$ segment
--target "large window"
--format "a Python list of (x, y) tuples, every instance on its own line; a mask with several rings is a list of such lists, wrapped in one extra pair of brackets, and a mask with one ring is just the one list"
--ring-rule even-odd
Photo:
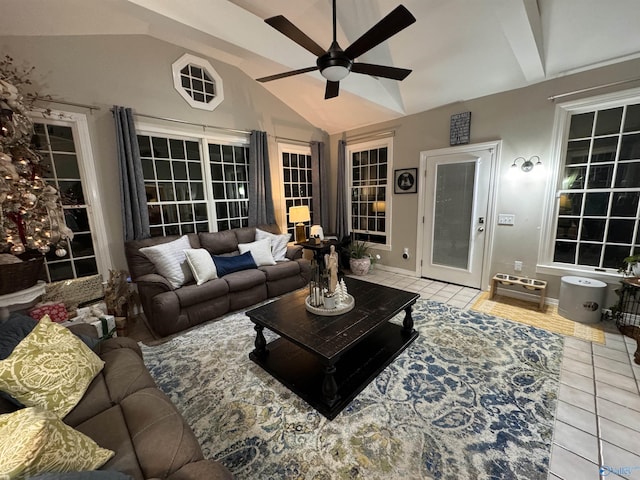
[(389, 187), (390, 183), (389, 178), (391, 171), (392, 147), (392, 139), (388, 138), (379, 141), (350, 145), (346, 148), (349, 161), (350, 202), (350, 220), (351, 230), (355, 239), (378, 244), (389, 244), (389, 220), (388, 216), (390, 195)]
[(599, 271), (617, 270), (623, 263), (624, 258), (634, 253), (640, 253), (640, 96), (636, 95), (592, 104), (560, 106), (566, 113), (563, 123), (564, 127), (556, 197), (557, 201), (551, 256), (553, 264)]
[(36, 149), (43, 159), (40, 165), (42, 178), (59, 190), (67, 226), (74, 232), (74, 238), (65, 246), (66, 254), (61, 257), (57, 256), (53, 248), (45, 257), (45, 269), (47, 280), (51, 282), (76, 278), (100, 273), (105, 275), (110, 265), (110, 260), (106, 245), (104, 226), (99, 219), (94, 218), (93, 212), (101, 212), (97, 190), (95, 171), (89, 145), (88, 129), (84, 115), (61, 112), (52, 112), (46, 116), (36, 115), (34, 119), (35, 135), (33, 141)]
[(248, 145), (227, 144), (218, 139), (146, 132), (140, 130), (138, 138), (142, 163), (152, 236), (175, 235), (197, 232), (226, 230), (248, 225)]
[(299, 147), (291, 145), (280, 144), (279, 147), (282, 169), (283, 196), (285, 205), (284, 219), (286, 217), (287, 232), (291, 234), (293, 239), (295, 236), (295, 225), (289, 221), (288, 214), (290, 207), (305, 205), (309, 207), (311, 219), (306, 225), (320, 222), (317, 220), (313, 221), (313, 204), (311, 152), (309, 147)]

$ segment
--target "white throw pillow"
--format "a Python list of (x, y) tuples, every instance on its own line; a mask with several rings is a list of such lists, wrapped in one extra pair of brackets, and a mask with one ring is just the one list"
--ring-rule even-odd
[(292, 235), (288, 233), (279, 235), (268, 232), (258, 229), (256, 229), (255, 241), (258, 241), (268, 239), (271, 241), (271, 251), (273, 256), (276, 261), (286, 261), (287, 245)]
[(251, 243), (243, 244), (238, 244), (238, 248), (241, 254), (243, 254), (249, 251), (253, 257), (257, 266), (270, 265), (275, 265), (276, 263), (271, 252), (271, 244), (269, 239), (265, 239), (263, 240), (255, 241)]
[(193, 279), (193, 276), (186, 260), (185, 250), (193, 248), (192, 247), (186, 234), (178, 239), (170, 242), (148, 247), (139, 248), (141, 252), (150, 259), (156, 268), (159, 274), (166, 278), (174, 289), (180, 287), (185, 283)]
[(196, 281), (197, 285), (201, 285), (209, 280), (218, 278), (216, 266), (210, 253), (206, 249), (200, 248), (202, 249), (189, 249), (184, 251), (190, 268)]

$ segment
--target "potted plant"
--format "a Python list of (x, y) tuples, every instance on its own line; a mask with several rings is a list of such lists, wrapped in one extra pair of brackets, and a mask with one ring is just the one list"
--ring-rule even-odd
[(351, 272), (356, 275), (366, 275), (370, 269), (371, 263), (371, 258), (369, 252), (369, 248), (364, 241), (355, 241), (350, 244), (349, 249), (350, 258), (349, 263)]
[(636, 254), (627, 257), (623, 259), (624, 264), (618, 271), (626, 276), (640, 277), (640, 254)]

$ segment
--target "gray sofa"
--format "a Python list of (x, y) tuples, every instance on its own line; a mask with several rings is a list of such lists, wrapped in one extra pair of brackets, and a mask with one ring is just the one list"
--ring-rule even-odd
[[(141, 248), (176, 240), (180, 236), (166, 236), (134, 241), (125, 243), (125, 253), (132, 281), (136, 283), (147, 323), (156, 335), (163, 337), (219, 317), (229, 312), (241, 309), (273, 297), (307, 286), (310, 276), (310, 262), (302, 257), (302, 248), (298, 246), (287, 246), (286, 261), (280, 261), (275, 264), (231, 273), (199, 285), (192, 281), (174, 290), (168, 281), (156, 271), (154, 264), (141, 252)], [(245, 227), (225, 231), (196, 233), (187, 235), (192, 248), (203, 248), (213, 255), (238, 255), (238, 243), (249, 243), (255, 241), (256, 227)], [(280, 233), (277, 225), (260, 225), (259, 229), (276, 234)]]

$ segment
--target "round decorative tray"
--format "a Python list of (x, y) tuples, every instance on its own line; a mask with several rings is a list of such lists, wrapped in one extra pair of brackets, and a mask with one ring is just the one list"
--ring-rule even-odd
[(340, 315), (346, 313), (350, 311), (354, 308), (355, 304), (355, 300), (351, 295), (347, 294), (347, 297), (345, 301), (341, 302), (341, 304), (335, 308), (329, 309), (322, 307), (315, 307), (309, 304), (309, 296), (307, 296), (305, 300), (305, 304), (306, 310), (314, 314), (324, 316), (335, 316)]

